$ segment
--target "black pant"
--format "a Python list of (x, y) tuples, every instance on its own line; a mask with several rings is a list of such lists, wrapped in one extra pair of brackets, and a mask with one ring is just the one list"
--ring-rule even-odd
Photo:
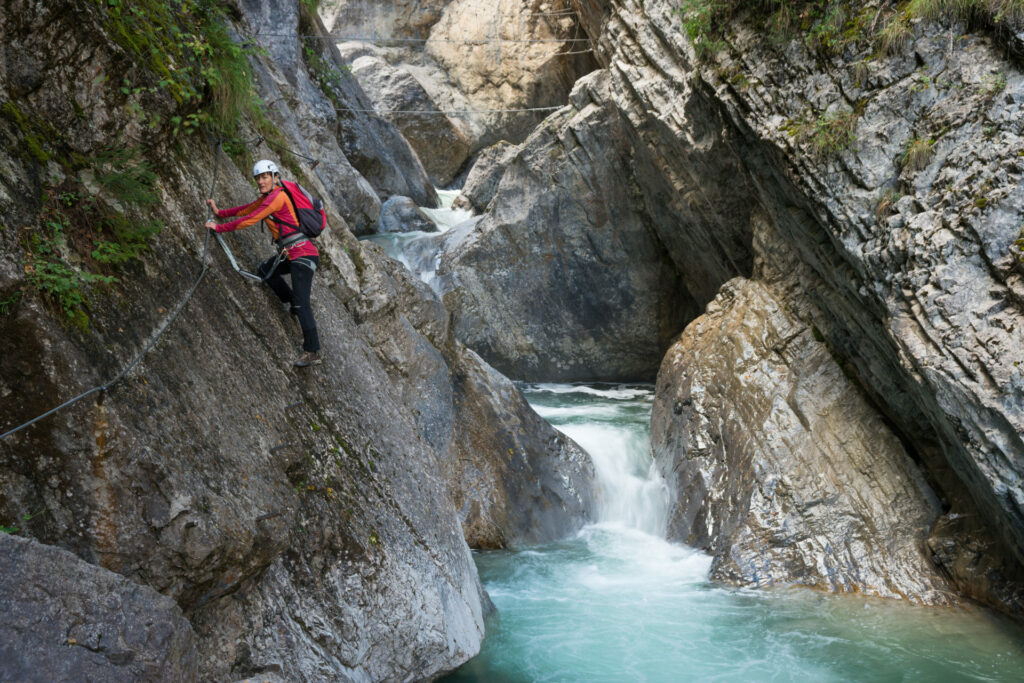
[[(310, 298), (313, 277), (319, 261), (317, 256), (304, 256), (292, 261), (283, 258), (270, 273), (277, 258), (271, 258), (262, 263), (258, 269), (259, 274), (282, 302), (291, 304), (292, 312), (297, 316), (303, 335), (303, 351), (319, 352), (320, 346), (317, 328), (311, 307)], [(282, 276), (287, 274), (291, 276), (291, 288), (284, 280)]]

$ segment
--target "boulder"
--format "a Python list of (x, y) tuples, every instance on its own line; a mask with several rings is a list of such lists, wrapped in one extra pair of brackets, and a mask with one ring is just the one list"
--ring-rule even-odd
[(469, 139), (456, 121), (441, 113), (426, 91), (407, 70), (390, 66), (383, 58), (366, 54), (352, 61), (352, 71), (382, 117), (395, 124), (405, 138), (416, 152), (434, 185), (446, 186), (453, 180), (467, 159), (469, 151)]
[(437, 232), (437, 226), (409, 197), (390, 197), (382, 206), (380, 217), (377, 228), (378, 233), (410, 232), (414, 231), (429, 232)]
[(0, 622), (0, 679), (7, 681), (136, 681), (140, 680), (172, 682), (198, 680), (198, 662), (195, 633), (174, 600), (115, 573), (84, 562), (70, 552), (6, 533), (0, 533), (0, 591), (4, 596), (4, 614)]
[(481, 151), (473, 163), (460, 194), (453, 203), (453, 209), (468, 208), (480, 213), (485, 211), (496, 193), (500, 181), (508, 165), (519, 151), (519, 147), (505, 141), (501, 141)]
[(438, 273), (446, 305), (452, 310), (456, 336), (497, 369), (513, 379), (547, 381), (652, 379), (672, 336), (695, 311), (692, 300), (680, 293), (679, 276), (650, 226), (637, 195), (622, 179), (629, 176), (630, 146), (618, 114), (608, 99), (608, 74), (600, 72), (582, 79), (572, 94), (572, 105), (555, 114), (533, 133), (507, 167), (487, 214), (473, 229), (447, 241)]
[(761, 283), (738, 278), (726, 284), (704, 314), (691, 323), (665, 357), (659, 373), (652, 416), (652, 447), (657, 465), (674, 493), (668, 537), (709, 552), (713, 557), (712, 578), (744, 586), (803, 585), (836, 592), (855, 592), (928, 604), (951, 604), (957, 599), (926, 551), (926, 540), (941, 511), (939, 501), (900, 442), (808, 327), (785, 312), (784, 305)]
[[(477, 354), (459, 345), (457, 360), (453, 367), (453, 379), (461, 410), (455, 434), (456, 452), (461, 456), (447, 461), (454, 502), (459, 512), (467, 542), (472, 548), (487, 549), (531, 546), (570, 536), (594, 518), (594, 467), (590, 458), (574, 441), (552, 427), (531, 408), (514, 384), (485, 363)], [(507, 428), (497, 433), (490, 425), (504, 424)]]

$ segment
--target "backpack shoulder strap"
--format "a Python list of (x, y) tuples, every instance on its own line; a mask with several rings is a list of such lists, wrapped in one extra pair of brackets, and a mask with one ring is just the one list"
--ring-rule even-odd
[[(298, 212), (295, 203), (294, 198), (282, 181), (279, 187), (285, 193), (291, 205), (293, 215), (298, 221)], [(298, 225), (283, 220), (271, 215), (268, 218), (278, 224), (290, 227), (297, 230), (300, 229)]]

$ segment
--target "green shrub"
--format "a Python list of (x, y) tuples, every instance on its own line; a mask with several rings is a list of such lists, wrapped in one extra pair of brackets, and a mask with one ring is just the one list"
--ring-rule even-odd
[(884, 194), (876, 207), (876, 219), (881, 220), (891, 214), (896, 204), (902, 195), (897, 190), (889, 190)]
[(123, 0), (92, 0), (102, 13), (106, 35), (145, 67), (148, 76), (140, 83), (126, 82), (121, 92), (130, 95), (166, 89), (172, 96), (178, 106), (166, 122), (155, 122), (173, 135), (193, 132), (206, 123), (226, 138), (236, 138), (240, 121), (247, 118), (258, 128), (268, 125), (263, 103), (256, 95), (248, 56), (261, 53), (255, 46), (232, 39), (223, 3), (213, 0), (136, 0), (130, 3)]
[(73, 324), (84, 331), (88, 326), (88, 319), (83, 310), (85, 303), (83, 287), (96, 284), (109, 284), (118, 280), (114, 277), (98, 274), (74, 268), (67, 263), (63, 254), (70, 251), (67, 241), (67, 232), (69, 228), (69, 219), (64, 213), (56, 212), (50, 214), (43, 226), (30, 234), (26, 244), (28, 255), (25, 271), (32, 286), (55, 303)]
[[(92, 159), (74, 158), (74, 163), (93, 172), (101, 188), (100, 194), (94, 195), (82, 184), (69, 180), (45, 190), (44, 204), (39, 226), (25, 233), (26, 271), (30, 285), (58, 306), (76, 326), (84, 329), (88, 326), (86, 291), (96, 285), (117, 283), (116, 268), (140, 258), (149, 247), (149, 240), (164, 227), (159, 220), (146, 216), (148, 209), (159, 200), (156, 190), (157, 177), (150, 164), (142, 159), (143, 150), (108, 148)], [(115, 200), (121, 208), (116, 208), (105, 197)]]
[(1006, 21), (1019, 21), (1024, 20), (1024, 0), (910, 0), (907, 4), (908, 11), (914, 16), (929, 19), (948, 17), (955, 20), (968, 21), (972, 19), (977, 19), (997, 24)]
[(728, 22), (742, 14), (760, 27), (768, 27), (768, 37), (776, 41), (787, 41), (802, 34), (810, 47), (829, 54), (838, 53), (842, 48), (861, 39), (865, 34), (874, 13), (853, 0), (755, 0), (747, 2), (740, 0), (682, 0), (677, 12), (682, 18), (683, 29), (701, 59), (706, 59), (723, 47), (723, 32)]

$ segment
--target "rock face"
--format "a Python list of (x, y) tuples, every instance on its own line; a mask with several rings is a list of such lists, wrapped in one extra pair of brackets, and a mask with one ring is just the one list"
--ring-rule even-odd
[[(355, 234), (366, 234), (378, 219), (381, 200), (393, 195), (410, 196), (423, 206), (436, 205), (436, 195), (425, 171), (407, 142), (392, 124), (366, 113), (373, 106), (354, 77), (345, 67), (336, 48), (327, 40), (309, 40), (305, 44), (289, 36), (298, 34), (321, 35), (326, 32), (315, 13), (299, 12), (299, 3), (289, 0), (262, 2), (239, 0), (247, 24), (255, 30), (268, 25), (274, 25), (274, 34), (265, 38), (261, 44), (269, 59), (254, 61), (258, 87), (266, 101), (274, 103), (287, 136), (300, 144), (287, 149), (319, 161), (316, 172), (345, 221)], [(255, 153), (280, 159), (282, 149), (265, 143)]]
[[(319, 13), (339, 41), (353, 41), (344, 50), (353, 55), (370, 53), (384, 58), (393, 68), (396, 88), (411, 77), (427, 92), (432, 108), (455, 112), (448, 117), (434, 115), (407, 122), (426, 137), (451, 136), (453, 127), (468, 142), (468, 155), (502, 139), (520, 142), (550, 111), (561, 106), (576, 79), (596, 68), (594, 59), (573, 8), (565, 1), (540, 4), (518, 0), (503, 0), (497, 3), (474, 0), (437, 0), (430, 2), (371, 3), (360, 0), (331, 0), (320, 4)], [(434, 155), (454, 157), (454, 149), (420, 147), (410, 138), (428, 168), (453, 162), (433, 159)], [(381, 91), (394, 89), (386, 83)], [(366, 38), (358, 50), (359, 38)]]
[(562, 0), (541, 4), (519, 0), (453, 0), (431, 30), (425, 51), (440, 68), (456, 91), (466, 98), (472, 110), (491, 112), (468, 115), (475, 134), (471, 150), (475, 151), (502, 139), (519, 142), (547, 115), (544, 111), (507, 111), (561, 106), (577, 78), (594, 69), (593, 56), (586, 35), (581, 32), (576, 13), (570, 4)]
[(377, 233), (412, 232), (410, 231), (437, 232), (437, 226), (415, 203), (412, 199), (405, 197), (391, 197), (383, 204), (377, 228)]
[(470, 170), (460, 194), (453, 203), (453, 208), (470, 208), (479, 213), (485, 211), (496, 193), (500, 181), (508, 165), (519, 151), (518, 147), (505, 141), (501, 141), (481, 151)]
[[(843, 45), (839, 56), (822, 58), (798, 38), (776, 48), (742, 13), (725, 31), (713, 65), (699, 63), (670, 0), (577, 2), (588, 34), (598, 38), (599, 60), (609, 68), (615, 102), (635, 133), (638, 182), (680, 217), (676, 236), (658, 232), (692, 293), (701, 304), (711, 298), (698, 282), (720, 283), (722, 276), (743, 274), (757, 252), (763, 263), (758, 278), (774, 282), (785, 303), (816, 329), (912, 453), (955, 523), (942, 519), (930, 544), (959, 592), (1019, 612), (1024, 545), (1024, 460), (1020, 328), (1022, 279), (1012, 248), (1024, 211), (1024, 172), (1018, 159), (1024, 78), (985, 38), (925, 22), (912, 25), (906, 46), (880, 58), (870, 35)], [(983, 539), (950, 554), (967, 536), (962, 529), (946, 536), (962, 520), (978, 520)], [(850, 143), (830, 146), (828, 132)], [(694, 236), (707, 236), (707, 249), (693, 243)], [(754, 252), (754, 227), (764, 231)], [(716, 230), (725, 214), (729, 229)]]
[(630, 147), (621, 122), (608, 99), (608, 75), (599, 73), (583, 78), (571, 96), (571, 106), (552, 116), (528, 139), (506, 169), (488, 212), (472, 231), (445, 248), (438, 273), (458, 338), (505, 374), (517, 379), (567, 381), (589, 379), (622, 380), (652, 378), (671, 337), (696, 310), (691, 300), (679, 294), (679, 276), (648, 223), (637, 196), (622, 179), (630, 176)]
[[(440, 113), (426, 91), (408, 71), (390, 66), (381, 57), (366, 55), (352, 61), (352, 71), (372, 101), (375, 109), (386, 119), (395, 124), (423, 162), (431, 181), (438, 186), (446, 186), (453, 180), (468, 157), (470, 143), (467, 135), (455, 121)], [(419, 114), (409, 112), (425, 112)]]
[[(474, 548), (513, 547), (550, 541), (572, 534), (593, 517), (593, 464), (577, 445), (540, 418), (528, 405), (511, 382), (454, 339), (447, 312), (430, 288), (392, 260), (380, 258), (376, 265), (369, 265), (363, 273), (365, 295), (354, 301), (353, 314), (388, 372), (393, 385), (399, 388), (423, 438), (440, 453), (450, 454), (440, 462), (468, 542)], [(378, 246), (365, 245), (370, 253), (380, 255)], [(422, 337), (411, 333), (410, 327), (420, 332)]]
[(0, 533), (0, 557), (2, 561), (0, 584), (5, 606), (0, 625), (0, 680), (15, 681), (101, 680), (106, 681), (190, 681), (199, 677), (194, 631), (173, 600), (112, 572), (87, 563), (68, 552), (27, 539)]
[[(205, 138), (184, 135), (161, 147), (163, 128), (149, 134), (160, 160), (152, 186), (160, 202), (123, 210), (131, 220), (161, 220), (163, 227), (140, 258), (115, 270), (118, 282), (82, 289), (89, 303), (76, 328), (56, 303), (38, 291), (36, 241), (48, 235), (46, 222), (66, 221), (67, 239), (51, 246), (70, 274), (83, 273), (95, 236), (70, 205), (89, 192), (98, 203), (116, 201), (91, 172), (64, 159), (95, 159), (104, 149), (131, 144), (143, 129), (126, 98), (166, 122), (178, 109), (170, 95), (135, 101), (121, 91), (122, 73), (146, 83), (146, 70), (104, 32), (107, 6), (11, 3), (4, 15), (7, 49), (21, 55), (54, 54), (53, 63), (0, 72), (0, 169), (0, 301), (0, 405), (5, 431), (94, 386), (109, 387), (0, 442), (0, 525), (9, 526), (31, 513), (19, 532), (126, 578), (125, 586), (148, 586), (176, 602), (193, 627), (200, 680), (227, 681), (252, 676), (294, 681), (431, 679), (458, 666), (478, 651), (488, 605), (461, 528), (476, 491), (511, 490), (502, 500), (474, 501), (502, 524), (502, 539), (534, 538), (517, 508), (536, 501), (538, 493), (510, 481), (476, 482), (473, 490), (446, 478), (454, 466), (511, 477), (524, 470), (502, 466), (513, 443), (532, 475), (561, 488), (540, 493), (548, 503), (546, 534), (574, 529), (585, 521), (589, 466), (523, 405), (511, 405), (507, 382), (455, 382), (466, 366), (493, 379), (452, 337), (447, 312), (433, 293), (373, 247), (354, 240), (323, 182), (342, 173), (358, 186), (360, 175), (326, 153), (331, 126), (320, 132), (319, 167), (290, 164), (310, 190), (327, 199), (333, 227), (317, 241), (322, 255), (312, 294), (325, 362), (301, 373), (292, 367), (300, 333), (267, 290), (239, 278), (200, 228), (206, 211), (196, 187), (211, 188), (222, 202), (252, 200), (249, 170), (217, 159)], [(306, 104), (293, 103), (294, 83), (312, 83), (301, 68), (254, 59), (261, 95), (267, 102), (284, 93), (270, 114), (291, 150), (303, 149)], [(239, 261), (250, 268), (267, 256), (266, 236), (250, 230), (225, 236)], [(379, 128), (345, 126), (357, 145), (379, 145)], [(505, 435), (506, 425), (542, 429), (534, 434)], [(478, 438), (466, 443), (459, 431), (472, 419)], [(69, 64), (87, 64), (93, 78), (83, 79)], [(477, 420), (493, 413), (506, 422), (483, 425)], [(243, 13), (254, 24), (277, 17)], [(43, 136), (33, 122), (53, 122)], [(349, 146), (334, 127), (338, 150)], [(5, 645), (29, 647), (27, 636)]]
[(801, 584), (829, 590), (905, 598), (918, 603), (947, 604), (954, 596), (926, 553), (926, 540), (941, 511), (938, 501), (899, 441), (807, 326), (795, 320), (763, 284), (739, 278), (726, 284), (704, 314), (691, 323), (666, 355), (659, 376), (652, 416), (652, 445), (656, 461), (677, 496), (669, 526), (669, 537), (710, 552), (714, 557), (712, 577), (743, 585)]
[[(579, 530), (583, 520), (593, 520), (594, 506), (593, 492), (594, 472), (590, 459), (580, 447), (560, 432), (554, 431), (529, 407), (521, 394), (512, 384), (471, 351), (463, 349), (453, 370), (456, 387), (466, 405), (455, 436), (463, 458), (448, 460), (450, 481), (457, 482), (455, 500), (469, 544), (475, 548), (500, 548), (539, 544), (552, 539), (563, 538)], [(507, 453), (508, 457), (483, 459), (471, 457), (479, 452)], [(505, 428), (496, 435), (493, 424), (501, 424)]]
[(332, 34), (339, 40), (354, 36), (379, 36), (411, 39), (426, 38), (431, 27), (437, 22), (445, 8), (453, 0), (394, 0), (385, 4), (374, 0), (321, 0), (318, 5), (318, 12), (326, 25), (332, 29)]

